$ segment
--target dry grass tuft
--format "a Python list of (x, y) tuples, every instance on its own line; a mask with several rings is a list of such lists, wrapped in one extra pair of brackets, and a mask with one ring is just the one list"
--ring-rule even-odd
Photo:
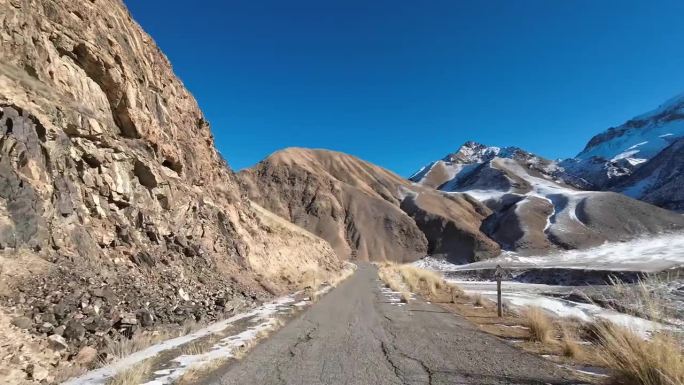
[(474, 295), (473, 294), (472, 300), (473, 298), (473, 304), (476, 306), (484, 307), (485, 305), (485, 301), (486, 301), (482, 295), (478, 293)]
[(399, 293), (402, 302), (407, 303), (410, 301), (411, 297), (410, 293), (406, 289), (403, 284), (400, 277), (396, 266), (386, 262), (380, 264), (379, 277), (385, 284), (386, 287), (395, 292)]
[(55, 377), (54, 382), (60, 384), (69, 379), (73, 378), (78, 377), (86, 373), (89, 370), (85, 367), (74, 363), (75, 364), (69, 365), (65, 364), (58, 366), (55, 373)]
[(143, 381), (148, 374), (151, 368), (151, 364), (149, 360), (146, 360), (118, 374), (111, 379), (106, 385), (138, 385), (143, 382)]
[(400, 293), (403, 302), (408, 302), (411, 297), (409, 292), (417, 293), (429, 298), (434, 301), (441, 302), (450, 302), (455, 303), (457, 298), (461, 297), (465, 294), (462, 289), (456, 285), (447, 283), (439, 273), (432, 271), (419, 268), (412, 265), (399, 265), (389, 262), (380, 262), (375, 264), (379, 267), (379, 276), (381, 280), (385, 282), (386, 286), (392, 290)]
[(540, 307), (528, 307), (522, 314), (525, 325), (529, 328), (531, 340), (543, 343), (548, 343), (552, 341), (553, 323), (546, 313)]
[(216, 370), (227, 362), (229, 360), (226, 358), (217, 358), (205, 364), (197, 366), (193, 366), (174, 382), (174, 385), (186, 385), (195, 384), (209, 373)]
[(199, 355), (205, 353), (209, 350), (210, 346), (211, 345), (200, 343), (202, 342), (192, 342), (190, 343), (185, 345), (182, 349), (182, 354), (187, 355)]
[(613, 380), (619, 383), (624, 383), (634, 385), (673, 385), (684, 384), (684, 357), (681, 346), (673, 336), (665, 334), (657, 334), (651, 340), (647, 340), (630, 330), (608, 323), (596, 324), (599, 340), (600, 358), (606, 366), (612, 368), (615, 372)]
[(456, 303), (458, 298), (465, 296), (465, 294), (464, 290), (460, 287), (454, 284), (447, 284), (449, 289), (449, 292), (451, 297), (451, 301), (452, 303)]
[(433, 296), (437, 294), (438, 290), (443, 290), (447, 288), (447, 285), (442, 276), (435, 272), (423, 269), (421, 269), (411, 265), (400, 265), (398, 270), (403, 280), (408, 286), (411, 291), (416, 292), (426, 291)]
[(679, 276), (671, 277), (668, 273), (667, 277), (652, 275), (646, 275), (639, 278), (638, 282), (631, 284), (626, 283), (614, 277), (610, 277), (610, 284), (611, 292), (608, 294), (607, 299), (615, 302), (622, 308), (615, 309), (621, 312), (626, 312), (637, 316), (654, 320), (665, 320), (668, 318), (676, 318), (676, 314), (672, 314), (674, 309), (669, 308), (667, 304), (664, 293), (668, 291), (668, 283)]
[(586, 356), (585, 352), (581, 345), (578, 343), (579, 337), (579, 333), (578, 328), (576, 324), (571, 324), (566, 322), (566, 323), (561, 324), (561, 337), (560, 342), (563, 355), (567, 357), (576, 359), (580, 360)]

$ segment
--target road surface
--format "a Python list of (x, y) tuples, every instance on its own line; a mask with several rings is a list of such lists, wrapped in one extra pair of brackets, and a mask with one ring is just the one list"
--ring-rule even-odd
[(403, 306), (391, 303), (381, 291), (376, 270), (371, 264), (359, 265), (357, 272), (304, 313), (268, 339), (254, 348), (246, 357), (224, 368), (203, 383), (211, 385), (305, 385), (324, 384), (328, 385), (451, 384), (578, 384), (567, 371), (544, 359), (521, 351), (494, 337), (481, 332), (467, 321), (434, 305), (418, 300)]

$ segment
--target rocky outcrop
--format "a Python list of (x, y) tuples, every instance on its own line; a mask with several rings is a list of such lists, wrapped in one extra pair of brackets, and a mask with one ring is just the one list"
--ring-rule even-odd
[(167, 59), (132, 19), (120, 0), (52, 0), (48, 1), (0, 0), (0, 229), (0, 298), (5, 310), (31, 319), (31, 331), (69, 344), (61, 354), (69, 358), (85, 345), (98, 347), (105, 339), (134, 334), (135, 330), (193, 319), (214, 319), (301, 284), (295, 276), (298, 270), (315, 269), (323, 276), (335, 275), (341, 264), (327, 243), (253, 206), (243, 196), (229, 167), (214, 148), (211, 131), (194, 99), (175, 76)]
[(680, 138), (674, 142), (636, 170), (633, 174), (618, 183), (612, 189), (660, 207), (678, 212), (684, 212), (684, 138)]
[(238, 174), (250, 198), (271, 211), (329, 241), (341, 257), (362, 260), (411, 262), (432, 252), (456, 261), (473, 260), (495, 256), (500, 250), (478, 230), (487, 209), (478, 203), (457, 196), (450, 198), (432, 190), (414, 186), (406, 180), (384, 169), (349, 155), (333, 151), (292, 148), (277, 152), (255, 166)]

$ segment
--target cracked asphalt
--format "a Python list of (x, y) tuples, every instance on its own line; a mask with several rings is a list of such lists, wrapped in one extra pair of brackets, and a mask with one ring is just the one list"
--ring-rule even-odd
[(482, 332), (469, 322), (432, 304), (417, 299), (404, 307), (390, 303), (381, 291), (375, 267), (369, 264), (360, 264), (356, 273), (279, 331), (250, 351), (246, 357), (227, 366), (202, 383), (214, 385), (339, 384), (351, 385), (418, 384), (580, 384), (569, 372), (542, 358), (524, 352), (495, 337)]

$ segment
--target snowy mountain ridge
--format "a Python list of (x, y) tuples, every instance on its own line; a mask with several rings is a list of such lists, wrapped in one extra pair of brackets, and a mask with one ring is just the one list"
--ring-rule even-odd
[(554, 161), (542, 158), (517, 147), (505, 147), (489, 146), (471, 141), (464, 143), (457, 151), (427, 165), (409, 178), (413, 182), (447, 191), (463, 191), (459, 186), (473, 171), (497, 158), (516, 160), (548, 179), (583, 190), (614, 191), (672, 210), (684, 211), (684, 177), (681, 172), (684, 166), (684, 93), (671, 99), (652, 111), (638, 116), (617, 127), (613, 127), (594, 136), (576, 157)]

